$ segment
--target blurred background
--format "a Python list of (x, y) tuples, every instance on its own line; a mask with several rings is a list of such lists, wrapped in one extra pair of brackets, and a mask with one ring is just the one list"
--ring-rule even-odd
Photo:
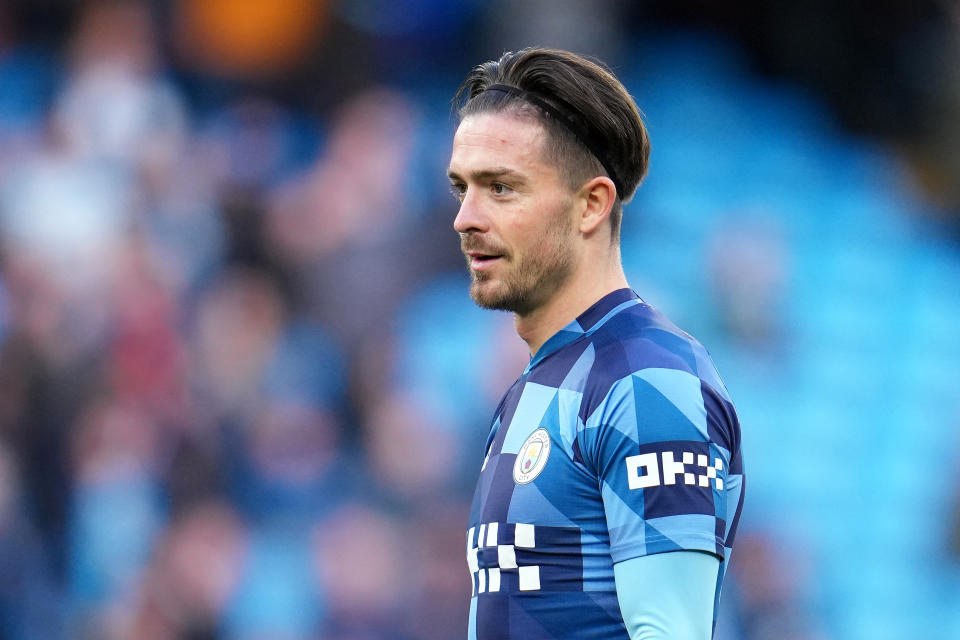
[(470, 589), (462, 540), (491, 412), (529, 358), (507, 315), (475, 310), (452, 222), (456, 209), (444, 174), (454, 127), (449, 100), (470, 66), (526, 45), (558, 46), (597, 56), (613, 67), (645, 112), (654, 147), (649, 177), (625, 212), (622, 253), (633, 288), (708, 346), (740, 411), (749, 490), (717, 632), (718, 640), (960, 639), (960, 5), (950, 0), (748, 0), (737, 3), (592, 0), (342, 0), (5, 0), (0, 6), (0, 639), (445, 640), (464, 637)]

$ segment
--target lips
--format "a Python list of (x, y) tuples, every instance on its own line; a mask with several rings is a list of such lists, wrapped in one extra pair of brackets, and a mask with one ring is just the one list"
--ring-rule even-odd
[(504, 255), (479, 251), (466, 251), (465, 254), (467, 256), (470, 268), (479, 271), (490, 268), (494, 264), (502, 259)]
[(502, 254), (487, 253), (483, 252), (475, 251), (469, 251), (465, 253), (471, 260), (484, 261), (494, 260), (502, 257)]

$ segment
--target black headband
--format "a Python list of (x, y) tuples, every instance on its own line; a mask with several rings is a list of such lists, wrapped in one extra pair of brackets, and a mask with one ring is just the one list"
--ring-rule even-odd
[(555, 99), (556, 105), (551, 104), (537, 94), (508, 85), (500, 84), (494, 84), (486, 87), (484, 91), (498, 91), (519, 97), (540, 108), (566, 127), (597, 159), (604, 168), (617, 189), (617, 196), (621, 198), (625, 195), (622, 186), (606, 155), (603, 151), (606, 146), (602, 140), (587, 129), (579, 125), (573, 115), (574, 109), (562, 101)]

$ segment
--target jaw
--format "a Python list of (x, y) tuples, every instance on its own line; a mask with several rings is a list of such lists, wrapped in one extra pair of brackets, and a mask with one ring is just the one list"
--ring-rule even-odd
[(502, 274), (498, 276), (485, 272), (471, 271), (471, 279), (470, 294), (475, 303), (482, 308), (520, 313), (526, 306), (523, 302), (523, 293), (515, 283), (511, 283), (509, 277), (505, 278)]
[(565, 285), (570, 278), (569, 265), (559, 263), (551, 264), (521, 263), (515, 264), (506, 264), (496, 273), (471, 271), (471, 281), (470, 294), (476, 304), (486, 309), (509, 311), (521, 316), (528, 316), (549, 303)]
[(489, 309), (513, 311), (506, 299), (510, 297), (509, 288), (499, 279), (488, 274), (471, 271), (471, 280), (470, 293), (471, 297), (478, 306)]

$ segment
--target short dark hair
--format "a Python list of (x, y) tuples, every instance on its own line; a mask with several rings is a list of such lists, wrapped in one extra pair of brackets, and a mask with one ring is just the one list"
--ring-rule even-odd
[[(506, 52), (497, 60), (482, 63), (473, 69), (458, 89), (454, 100), (460, 120), (479, 113), (515, 110), (519, 114), (530, 114), (545, 127), (548, 137), (546, 153), (557, 165), (564, 179), (573, 190), (595, 176), (608, 175), (617, 185), (617, 196), (610, 214), (613, 237), (618, 238), (623, 203), (630, 200), (647, 171), (650, 149), (650, 141), (639, 110), (630, 94), (612, 72), (601, 63), (567, 51), (542, 48), (526, 48), (516, 52)], [(566, 124), (557, 120), (555, 114), (522, 97), (522, 92), (528, 92), (574, 122)], [(602, 158), (594, 154), (574, 131), (578, 129), (602, 146), (592, 145)], [(505, 85), (521, 91), (486, 91), (493, 85)]]

